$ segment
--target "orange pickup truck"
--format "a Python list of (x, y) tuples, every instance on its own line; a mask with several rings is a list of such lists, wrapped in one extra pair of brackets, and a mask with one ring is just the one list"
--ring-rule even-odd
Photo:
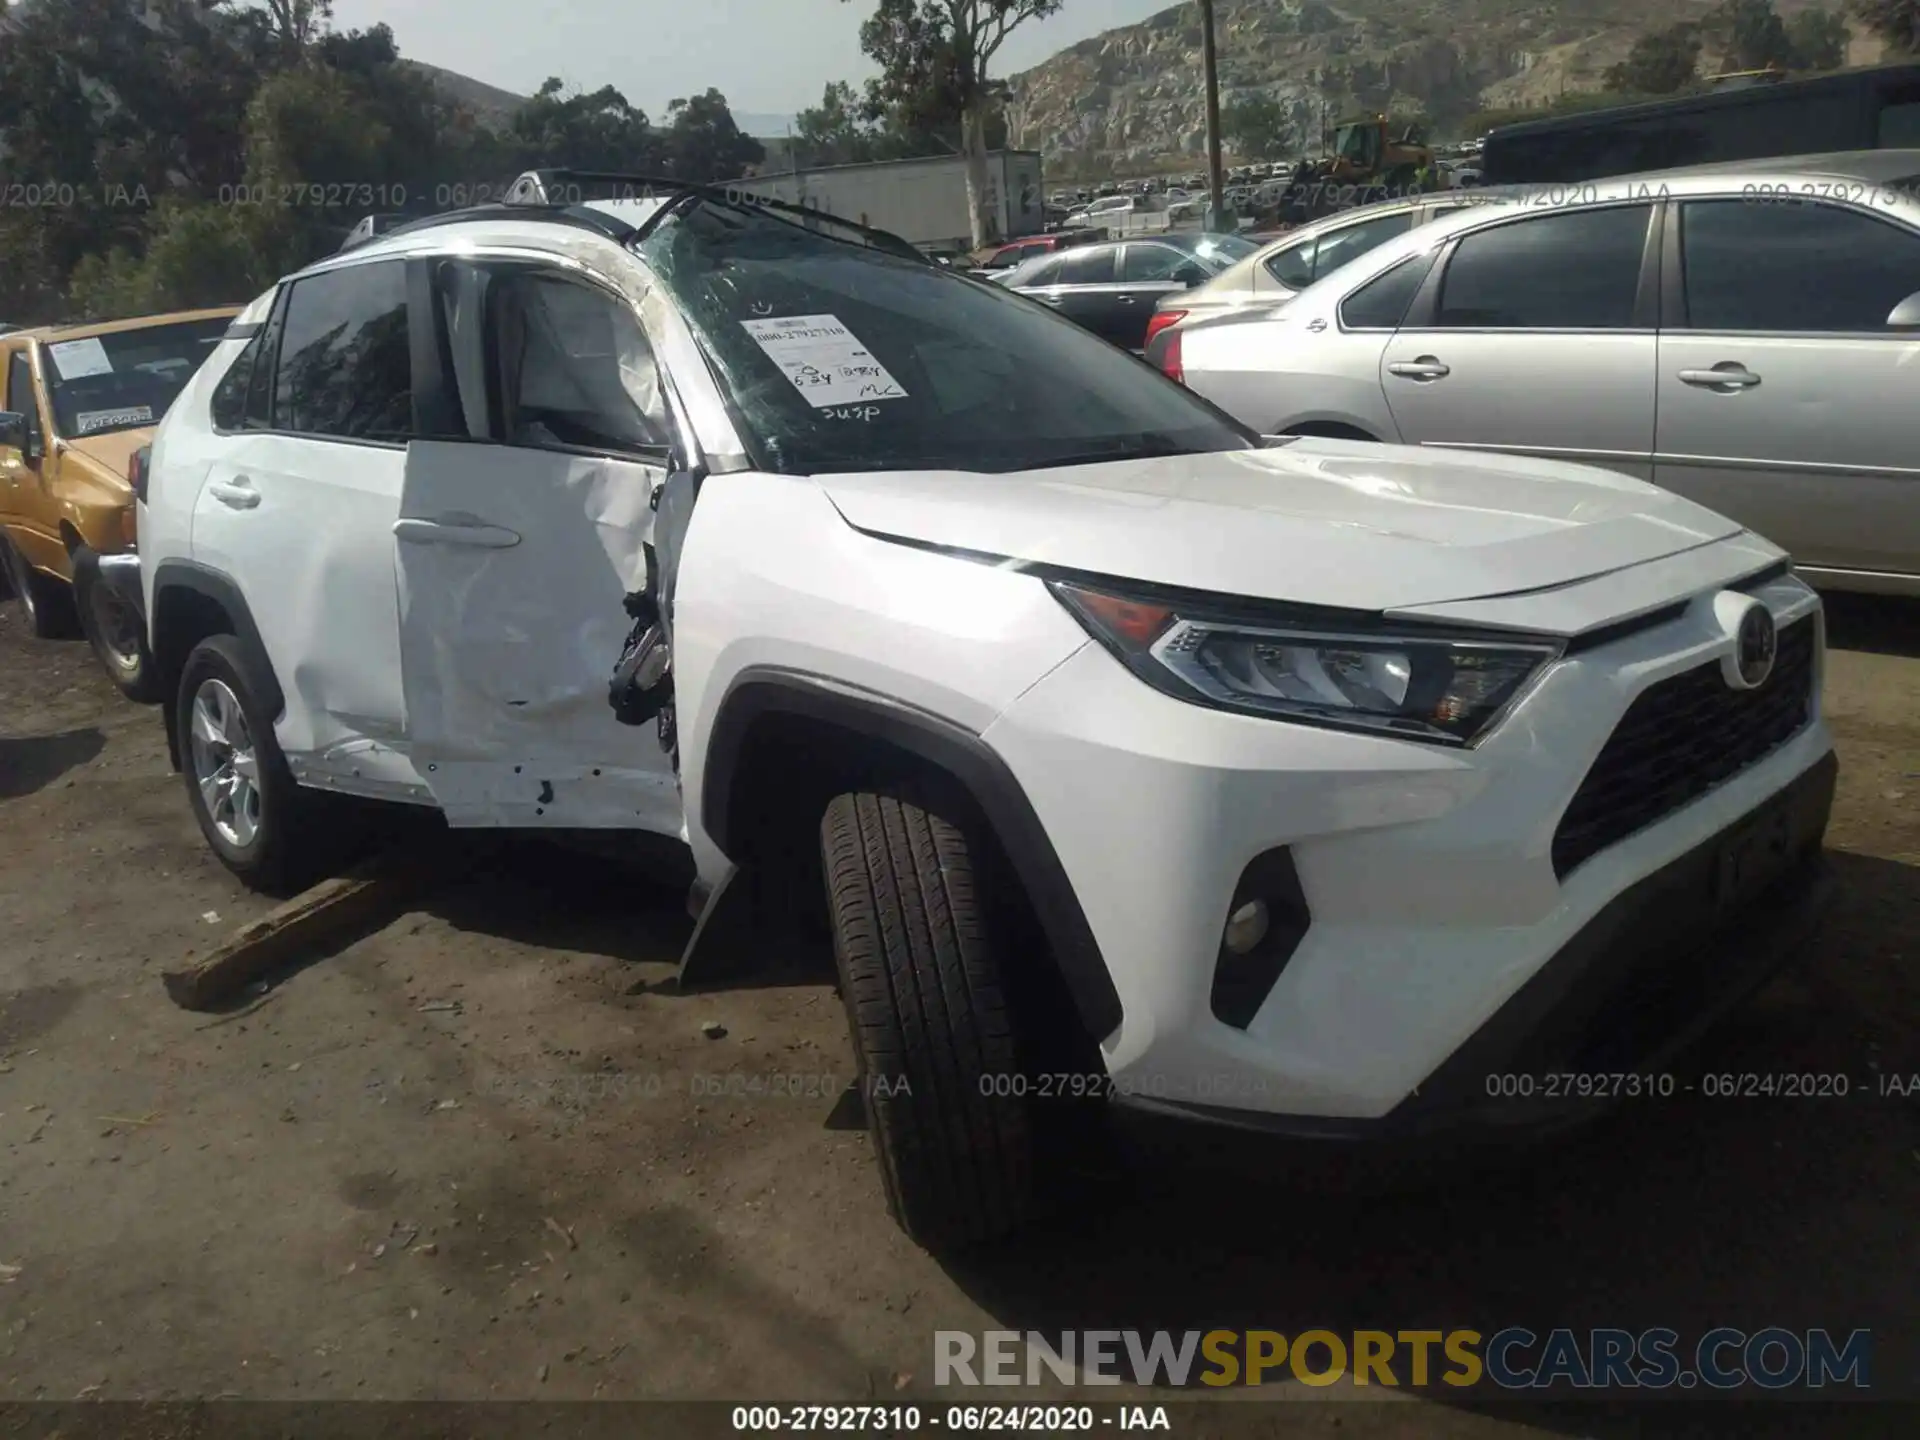
[(131, 465), (176, 396), (223, 336), (238, 306), (110, 322), (0, 332), (0, 374), (5, 406), (0, 411), (0, 568), (37, 636), (65, 635), (77, 621), (115, 683), (133, 699), (152, 700), (155, 681), (139, 607)]

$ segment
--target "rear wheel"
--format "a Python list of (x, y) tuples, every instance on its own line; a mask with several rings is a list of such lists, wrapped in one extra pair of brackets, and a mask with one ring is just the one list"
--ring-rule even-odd
[(89, 567), (76, 572), (74, 598), (82, 630), (107, 674), (127, 697), (143, 704), (161, 699), (157, 670), (149, 652), (140, 615)]
[(6, 564), (10, 588), (19, 600), (31, 634), (39, 638), (66, 638), (72, 636), (74, 625), (74, 605), (70, 589), (55, 578), (36, 571), (6, 537), (0, 535), (0, 560)]
[(337, 854), (336, 829), (323, 797), (303, 790), (294, 781), (273, 734), (273, 717), (262, 702), (243, 650), (233, 636), (218, 635), (198, 643), (185, 662), (175, 700), (185, 781), (191, 806), (205, 838), (222, 862), (249, 887), (272, 894), (289, 894), (314, 880)]
[(931, 1249), (958, 1248), (998, 1238), (1020, 1227), (1033, 1203), (1033, 1133), (998, 952), (969, 841), (958, 824), (908, 794), (856, 793), (835, 798), (822, 821), (821, 838), (836, 965), (857, 1056), (866, 1110), (890, 1210), (909, 1237)]

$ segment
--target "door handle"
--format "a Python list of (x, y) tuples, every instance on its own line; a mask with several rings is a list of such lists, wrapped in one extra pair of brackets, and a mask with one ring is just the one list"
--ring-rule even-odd
[(1137, 302), (1133, 295), (1123, 295), (1115, 296), (1116, 303), (1127, 305), (1131, 305)]
[(1678, 372), (1678, 379), (1691, 386), (1712, 389), (1725, 394), (1757, 386), (1761, 383), (1761, 377), (1753, 373), (1737, 362), (1725, 362), (1710, 369), (1684, 369)]
[(1412, 362), (1391, 362), (1387, 367), (1389, 374), (1426, 383), (1450, 375), (1450, 367), (1431, 355), (1418, 357)]
[(256, 508), (260, 502), (261, 496), (246, 476), (236, 476), (232, 481), (211, 481), (206, 488), (214, 498), (230, 508), (242, 510)]
[(414, 518), (402, 518), (393, 525), (393, 532), (397, 539), (413, 543), (497, 549), (509, 548), (520, 543), (522, 536), (508, 529), (479, 522), (444, 522)]

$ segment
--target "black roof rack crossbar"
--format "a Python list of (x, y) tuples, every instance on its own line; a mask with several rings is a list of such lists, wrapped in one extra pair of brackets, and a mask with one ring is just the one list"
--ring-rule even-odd
[(582, 206), (538, 205), (523, 203), (494, 203), (449, 211), (416, 219), (358, 242), (364, 244), (374, 238), (387, 238), (451, 224), (490, 219), (523, 219), (532, 214), (554, 222), (591, 230), (620, 244), (634, 236), (635, 228), (616, 217)]
[[(595, 171), (548, 167), (525, 172), (508, 192), (508, 205), (552, 203), (551, 192), (554, 186), (602, 186), (662, 193), (614, 197), (675, 199), (695, 195), (723, 203), (763, 208), (816, 225), (841, 229), (862, 237), (872, 247), (925, 263), (927, 257), (909, 242), (891, 232), (747, 190), (733, 184), (713, 184), (635, 172)], [(634, 233), (645, 234), (675, 206), (668, 204)], [(523, 193), (527, 199), (515, 201)]]

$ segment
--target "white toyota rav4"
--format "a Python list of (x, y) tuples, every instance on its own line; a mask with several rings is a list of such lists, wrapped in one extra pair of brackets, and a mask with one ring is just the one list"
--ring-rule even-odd
[(1009, 1231), (1033, 1205), (1061, 1122), (1147, 1141), (1506, 1134), (1571, 1118), (1619, 1094), (1665, 1092), (1667, 1057), (1792, 953), (1829, 892), (1821, 855), (1836, 767), (1821, 711), (1822, 609), (1776, 547), (1698, 505), (1612, 472), (1533, 460), (1320, 439), (1267, 443), (1148, 367), (1021, 297), (891, 252), (885, 238), (714, 190), (569, 206), (545, 177), (545, 200), (454, 214), (394, 231), (299, 272), (251, 306), (167, 416), (144, 476), (138, 540), (152, 651), (169, 683), (172, 751), (209, 844), (246, 880), (281, 887), (312, 865), (330, 792), (436, 806), (453, 826), (655, 831), (689, 848), (702, 917), (686, 964), (726, 948), (794, 875), (824, 901), (887, 1196), (906, 1230), (928, 1244), (972, 1243)]

